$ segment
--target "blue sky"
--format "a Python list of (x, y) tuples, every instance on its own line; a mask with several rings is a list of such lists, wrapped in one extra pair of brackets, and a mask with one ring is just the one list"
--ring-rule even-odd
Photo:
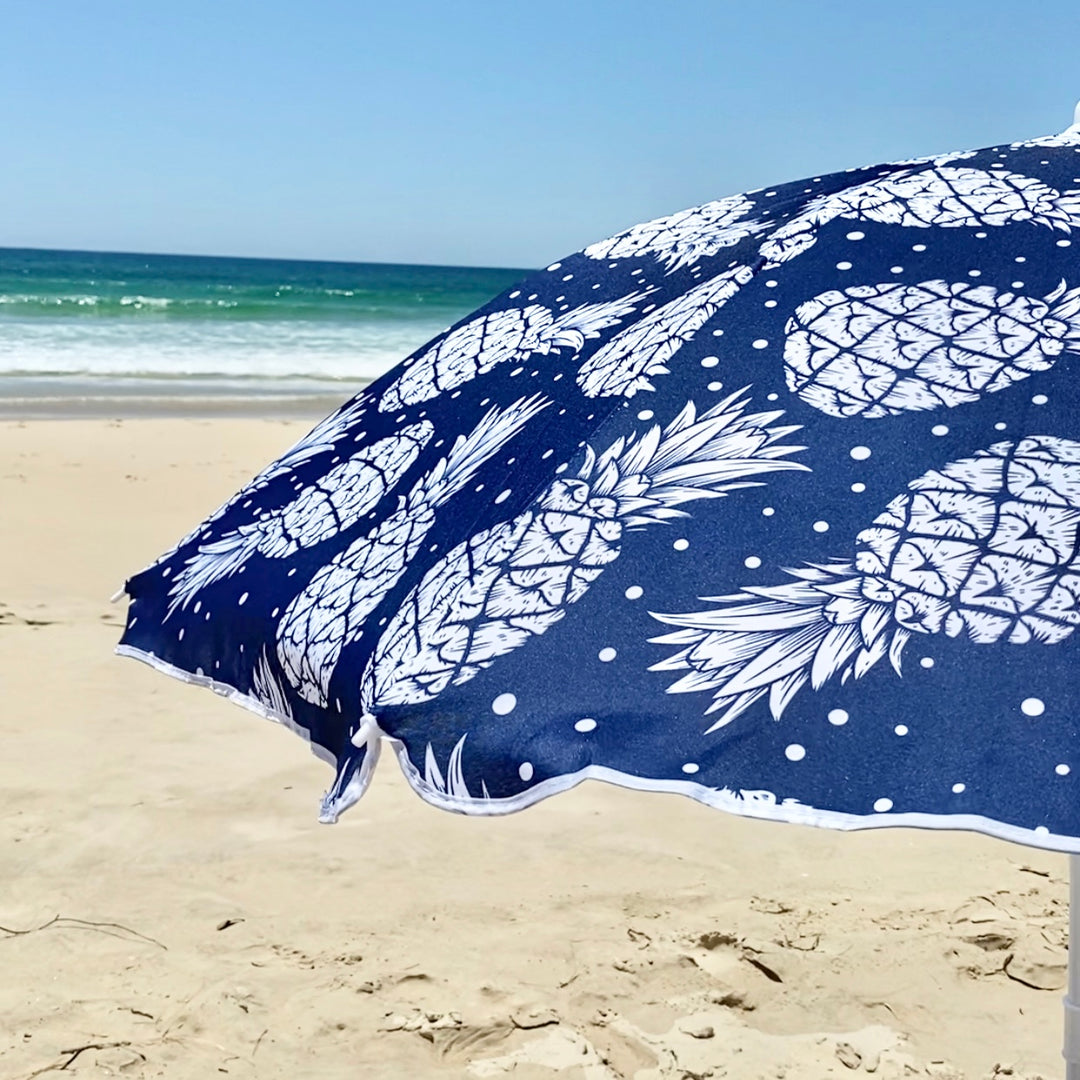
[(1073, 0), (1017, 5), (999, 0), (887, 3), (768, 0), (736, 4), (718, 0), (551, 0), (529, 4), (508, 0), (304, 0), (186, 0), (182, 5), (110, 0), (6, 0), (0, 41), (0, 245), (506, 266), (538, 266), (631, 223), (744, 189), (875, 161), (1011, 140), (1064, 129), (1080, 92), (1080, 4)]

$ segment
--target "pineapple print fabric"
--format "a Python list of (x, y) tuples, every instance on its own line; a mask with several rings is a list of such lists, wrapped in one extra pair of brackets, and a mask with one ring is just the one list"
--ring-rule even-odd
[(119, 651), (222, 694), (301, 733), (335, 770), (320, 816), (331, 822), (362, 795), (384, 741), (422, 797), (449, 810), (490, 815), (519, 809), (588, 778), (685, 795), (745, 815), (845, 828), (903, 825), (970, 829), (1058, 850), (1080, 851), (1080, 425), (1080, 128), (1058, 136), (827, 175), (716, 200), (624, 230), (532, 275), (443, 333), (363, 391), (126, 586), (131, 606)]

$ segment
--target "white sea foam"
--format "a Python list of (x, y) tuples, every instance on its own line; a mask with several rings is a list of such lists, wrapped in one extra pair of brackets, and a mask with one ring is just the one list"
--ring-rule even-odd
[(100, 378), (142, 376), (170, 378), (218, 376), (269, 379), (294, 378), (364, 380), (376, 378), (431, 338), (441, 327), (416, 322), (368, 324), (291, 321), (196, 322), (72, 321), (20, 319), (5, 321), (0, 329), (0, 375), (80, 375)]

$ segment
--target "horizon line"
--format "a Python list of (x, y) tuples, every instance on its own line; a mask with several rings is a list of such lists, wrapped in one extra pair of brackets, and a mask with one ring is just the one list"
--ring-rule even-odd
[(383, 266), (462, 270), (486, 270), (531, 273), (539, 271), (540, 267), (500, 266), (360, 260), (359, 259), (305, 258), (278, 256), (261, 256), (202, 253), (131, 251), (74, 248), (58, 248), (0, 244), (0, 252), (34, 252), (75, 255), (113, 255), (135, 257), (188, 259), (216, 259), (236, 261), (323, 264), (346, 266)]

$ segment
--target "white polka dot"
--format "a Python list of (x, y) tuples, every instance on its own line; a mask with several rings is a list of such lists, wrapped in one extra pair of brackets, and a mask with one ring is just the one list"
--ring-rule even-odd
[(966, 785), (962, 783), (957, 783), (952, 786), (952, 792), (955, 794), (960, 794), (964, 792), (966, 788)]
[(785, 749), (785, 755), (788, 760), (794, 762), (802, 761), (806, 754), (806, 750), (801, 744), (790, 744)]
[(682, 772), (691, 775), (696, 774), (699, 770), (700, 766), (696, 763), (687, 763), (682, 766)]
[(767, 339), (757, 339), (752, 342), (752, 348), (759, 350), (765, 349), (769, 343)]
[(812, 527), (815, 532), (823, 533), (829, 530), (829, 523), (823, 520), (819, 520), (814, 522)]
[(1027, 257), (1019, 256), (1013, 260), (1017, 263), (1024, 263), (1027, 261), (1026, 258)]
[(765, 301), (763, 306), (770, 309), (776, 307), (778, 302), (772, 299)]
[(238, 598), (238, 605), (243, 605), (247, 600), (249, 596), (249, 592), (245, 592)]
[(828, 719), (829, 723), (835, 726), (841, 726), (847, 723), (849, 719), (849, 714), (844, 709), (833, 709), (828, 714)]
[(643, 595), (643, 587), (634, 585), (626, 589), (624, 594), (627, 599), (634, 600), (640, 599)]
[(852, 263), (848, 261), (841, 261), (836, 264), (836, 269), (843, 271), (850, 270), (852, 267)]
[(775, 393), (769, 393), (767, 396), (767, 400), (774, 401), (778, 400), (779, 395)]
[(701, 367), (710, 368), (717, 366), (719, 363), (719, 358), (715, 356), (706, 356), (700, 361)]
[(563, 276), (561, 280), (564, 281), (568, 281), (572, 279), (574, 275), (570, 274), (568, 274)]
[(767, 506), (762, 509), (763, 516), (772, 516), (775, 514), (775, 510), (772, 506)]
[(994, 425), (995, 430), (1002, 431), (1006, 430), (1007, 424), (1003, 422), (999, 422)]
[(493, 700), (491, 708), (496, 715), (506, 715), (513, 711), (517, 704), (517, 700), (515, 695), (509, 692), (500, 694)]
[(1056, 246), (1064, 248), (1071, 246), (1071, 241), (1066, 239), (1062, 239), (1057, 241), (1056, 242)]
[(894, 727), (894, 732), (895, 734), (902, 737), (907, 735), (909, 731), (908, 726), (901, 724)]
[(494, 500), (494, 504), (499, 504), (505, 501), (510, 495), (512, 493), (510, 489), (504, 489)]
[(982, 231), (974, 233), (976, 238), (983, 239), (987, 238), (987, 233)]
[(932, 657), (927, 656), (920, 659), (920, 666), (927, 669), (934, 667), (935, 662)]
[(713, 336), (719, 337), (723, 335), (724, 331), (721, 329), (717, 329), (712, 332)]
[(592, 718), (582, 718), (574, 724), (575, 730), (581, 733), (588, 733), (594, 731), (597, 726), (596, 720)]
[(884, 813), (890, 811), (893, 807), (892, 799), (884, 798), (879, 798), (874, 802), (873, 807), (874, 811), (878, 813)]
[(912, 246), (912, 250), (916, 252), (924, 252), (927, 248), (925, 244), (916, 244)]
[(1011, 287), (1016, 289), (1020, 289), (1024, 288), (1025, 284), (1023, 281), (1015, 281), (1011, 283)]
[(865, 238), (865, 233), (858, 231), (854, 231), (846, 234), (846, 239), (853, 241), (858, 241)]
[(895, 274), (899, 274), (903, 272), (904, 268), (901, 266), (897, 265), (891, 267), (890, 271)]
[(866, 488), (865, 483), (860, 482), (856, 482), (851, 485), (850, 490), (855, 493), (861, 493), (865, 492)]
[(612, 647), (605, 647), (600, 650), (598, 654), (598, 658), (600, 661), (605, 663), (613, 661), (617, 655), (617, 650)]
[(1040, 699), (1033, 697), (1022, 700), (1021, 711), (1026, 715), (1032, 717), (1037, 717), (1043, 714), (1045, 710), (1045, 703)]
[(933, 425), (931, 429), (932, 434), (939, 437), (947, 435), (949, 432), (949, 428), (943, 424)]
[(872, 452), (870, 448), (862, 445), (854, 446), (850, 451), (850, 455), (852, 459), (861, 461), (867, 459), (871, 456)]
[(977, 277), (981, 276), (981, 271), (977, 269), (973, 269), (968, 271), (968, 275), (972, 277)]
[(177, 637), (178, 641), (182, 641), (184, 636), (185, 632), (184, 628), (181, 628), (178, 633)]
[(521, 780), (527, 782), (531, 780), (534, 774), (534, 769), (532, 763), (528, 762), (523, 762), (519, 767), (518, 771)]
[(758, 569), (762, 564), (762, 560), (756, 556), (748, 556), (744, 561), (744, 566), (749, 569)]
[(1032, 403), (1038, 406), (1045, 405), (1048, 401), (1047, 395), (1041, 394), (1037, 394), (1032, 397)]
[(766, 287), (770, 288), (774, 288), (778, 285), (778, 281), (774, 279), (769, 279), (764, 282)]
[(560, 269), (562, 264), (557, 262), (547, 267), (547, 269), (550, 273), (557, 270)]
[(723, 384), (721, 382), (713, 381), (708, 384), (707, 389), (714, 392), (720, 391), (723, 387)]
[(1057, 765), (1055, 768), (1055, 773), (1060, 776), (1065, 776), (1069, 774), (1070, 770), (1070, 766), (1063, 763)]
[(684, 538), (674, 540), (672, 547), (678, 551), (683, 551), (688, 549), (690, 545), (688, 540)]

